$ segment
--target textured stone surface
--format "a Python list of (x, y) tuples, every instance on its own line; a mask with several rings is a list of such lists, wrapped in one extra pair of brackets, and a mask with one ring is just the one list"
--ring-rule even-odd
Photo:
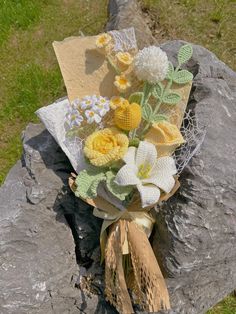
[(110, 0), (108, 7), (109, 16), (109, 20), (107, 24), (107, 30), (120, 29), (127, 28), (133, 26), (135, 29), (136, 38), (138, 43), (139, 48), (144, 48), (142, 47), (148, 46), (156, 41), (141, 14), (140, 8), (136, 0)]
[[(206, 126), (206, 136), (199, 154), (193, 158), (180, 177), (181, 186), (180, 191), (165, 204), (157, 217), (157, 231), (153, 241), (156, 254), (168, 278), (167, 281), (172, 303), (176, 313), (184, 313), (188, 314), (203, 313), (234, 290), (236, 286), (236, 252), (235, 248), (236, 238), (236, 142), (236, 74), (210, 52), (202, 47), (193, 45), (194, 55), (188, 67), (195, 74), (191, 96), (188, 108), (194, 111), (198, 120)], [(173, 61), (182, 42), (178, 41), (171, 41), (162, 46)]]
[[(71, 169), (67, 159), (47, 131), (40, 125), (29, 125), (24, 136), (24, 156), (11, 171), (0, 191), (0, 242), (0, 313), (8, 314), (116, 313), (103, 299), (103, 268), (99, 266), (99, 247), (98, 240), (101, 221), (92, 216), (91, 208), (80, 201), (69, 191), (66, 182)], [(236, 74), (207, 50), (198, 46), (194, 46), (194, 55), (188, 67), (195, 75), (189, 106), (206, 126), (206, 137), (200, 152), (181, 175), (181, 190), (163, 206), (157, 217), (157, 224), (152, 241), (155, 253), (166, 277), (173, 310), (168, 314), (198, 314), (202, 313), (232, 291), (236, 286), (236, 252), (235, 248), (236, 228), (236, 146)], [(111, 2), (113, 25), (117, 28), (134, 26), (138, 35), (141, 31), (140, 24), (135, 22), (134, 14), (141, 14), (133, 7), (134, 1), (112, 1)], [(173, 41), (162, 45), (173, 62), (181, 42)], [(139, 36), (139, 45), (143, 46), (150, 42), (150, 33), (143, 29), (142, 36)], [(78, 289), (81, 285), (86, 288), (87, 282), (91, 293)]]
[[(73, 276), (78, 271), (75, 259), (73, 238), (63, 216), (58, 213), (55, 201), (63, 183), (61, 179), (57, 174), (61, 160), (65, 159), (52, 138), (46, 136), (47, 132), (40, 126), (29, 126), (26, 131), (24, 140), (25, 144), (24, 160), (19, 162), (13, 167), (0, 191), (0, 227), (1, 231), (0, 236), (0, 313), (53, 313), (53, 301), (54, 297), (61, 299), (60, 305), (62, 310), (73, 305), (64, 301), (62, 293), (63, 289), (70, 287)], [(26, 167), (22, 166), (22, 162), (26, 163)], [(53, 157), (51, 153), (56, 153)]]
[[(82, 313), (85, 307), (87, 313), (93, 313), (96, 308), (100, 311), (104, 306), (104, 300), (94, 294), (86, 298), (84, 293), (77, 289), (80, 283), (81, 274), (85, 273), (86, 269), (77, 267), (74, 240), (65, 216), (70, 224), (75, 220), (75, 214), (71, 215), (72, 205), (74, 213), (78, 207), (78, 202), (65, 187), (71, 168), (67, 159), (51, 136), (42, 125), (28, 125), (23, 138), (24, 150), (23, 159), (13, 167), (0, 191), (0, 283), (0, 314), (19, 314)], [(78, 227), (74, 234), (77, 239), (77, 247), (79, 238), (87, 237), (83, 243), (86, 247), (77, 248), (77, 257), (80, 264), (85, 266), (93, 264), (92, 271), (96, 264), (92, 259), (93, 255), (99, 262), (99, 254), (95, 254), (94, 247), (98, 248), (99, 224), (93, 216), (93, 221), (89, 220), (92, 213), (88, 211), (88, 206), (80, 205), (80, 212), (76, 217), (79, 221), (73, 224)], [(102, 268), (100, 268), (101, 278), (102, 278)], [(98, 266), (95, 271), (99, 273)], [(65, 212), (63, 206), (67, 207)]]

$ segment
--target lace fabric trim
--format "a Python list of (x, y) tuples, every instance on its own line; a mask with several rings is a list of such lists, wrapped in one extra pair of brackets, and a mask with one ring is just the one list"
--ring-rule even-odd
[(108, 33), (113, 37), (115, 44), (113, 50), (114, 52), (121, 51), (125, 51), (136, 50), (138, 49), (136, 41), (135, 32), (133, 27), (130, 28), (118, 31), (114, 30)]
[(206, 127), (201, 124), (192, 110), (188, 110), (185, 114), (182, 125), (180, 130), (185, 140), (185, 143), (175, 150), (174, 157), (176, 164), (178, 174), (180, 174), (188, 164), (194, 155), (198, 153), (203, 142), (206, 134)]

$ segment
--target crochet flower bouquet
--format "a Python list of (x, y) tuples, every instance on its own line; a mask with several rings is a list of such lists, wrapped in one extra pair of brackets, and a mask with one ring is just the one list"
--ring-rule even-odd
[(105, 278), (107, 299), (115, 306), (120, 313), (133, 313), (132, 301), (148, 312), (156, 312), (161, 309), (170, 309), (168, 292), (161, 272), (148, 239), (155, 223), (153, 212), (160, 204), (174, 194), (179, 187), (178, 175), (195, 152), (204, 135), (190, 111), (185, 113), (193, 75), (182, 67), (192, 56), (192, 45), (182, 45), (177, 55), (178, 64), (175, 68), (169, 60), (166, 53), (158, 47), (153, 46), (138, 50), (133, 28), (120, 31), (114, 31), (93, 37), (74, 37), (61, 42), (55, 42), (54, 47), (68, 92), (68, 98), (38, 110), (38, 115), (69, 158), (76, 172), (68, 181), (75, 195), (94, 207), (93, 215), (103, 219), (100, 239), (102, 260), (105, 260)]

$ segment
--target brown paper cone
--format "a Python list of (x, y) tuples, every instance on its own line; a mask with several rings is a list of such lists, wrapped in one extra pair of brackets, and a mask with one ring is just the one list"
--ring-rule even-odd
[[(121, 314), (128, 314), (133, 313), (132, 305), (128, 291), (127, 284), (134, 292), (135, 301), (147, 312), (157, 312), (164, 309), (165, 310), (170, 309), (169, 294), (162, 274), (146, 234), (133, 222), (127, 221), (122, 219), (112, 225), (106, 246), (105, 263), (105, 278), (107, 298), (111, 304), (113, 304)], [(126, 239), (127, 238), (132, 264), (133, 271), (132, 274), (132, 285), (130, 282), (129, 278), (125, 278), (125, 273), (122, 264), (122, 247)]]
[(53, 45), (66, 87), (69, 100), (71, 101), (77, 98), (81, 98), (87, 95), (99, 95), (106, 96), (110, 98), (118, 93), (113, 83), (115, 75), (114, 71), (105, 59), (104, 55), (98, 52), (95, 45), (96, 40), (96, 36), (90, 36), (88, 37), (70, 37), (61, 42), (54, 42)]

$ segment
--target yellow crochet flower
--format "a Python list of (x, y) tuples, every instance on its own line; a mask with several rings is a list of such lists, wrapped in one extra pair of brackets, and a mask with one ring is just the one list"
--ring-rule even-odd
[(124, 104), (123, 104), (116, 109), (114, 113), (114, 121), (116, 125), (117, 126), (121, 129), (129, 131), (134, 129), (138, 127), (141, 121), (142, 116), (141, 107), (136, 103), (129, 104), (128, 102)]
[(152, 126), (145, 136), (145, 141), (146, 139), (149, 143), (150, 142), (156, 146), (158, 154), (158, 157), (164, 156), (168, 156), (172, 155), (176, 148), (185, 142), (183, 137), (180, 131), (177, 126), (166, 121), (162, 121), (157, 123), (152, 125)]
[(85, 155), (90, 161), (94, 166), (107, 166), (116, 161), (120, 160), (124, 156), (128, 149), (129, 141), (127, 136), (118, 130), (114, 128), (105, 128), (105, 129), (97, 131), (93, 133), (87, 138), (85, 142), (84, 153)]
[(121, 74), (122, 75), (116, 76), (115, 75), (115, 80), (114, 84), (120, 92), (125, 92), (130, 86), (131, 88), (131, 83), (125, 76)]
[(103, 48), (107, 46), (110, 42), (112, 38), (109, 34), (104, 33), (100, 35), (99, 35), (96, 40), (96, 46), (99, 48)]
[(133, 62), (133, 58), (130, 54), (129, 52), (118, 52), (116, 55), (116, 56), (118, 63), (119, 67), (123, 70), (127, 69), (132, 63)]
[(114, 110), (123, 104), (129, 104), (128, 100), (124, 99), (123, 97), (117, 96), (113, 96), (110, 100), (110, 107)]

